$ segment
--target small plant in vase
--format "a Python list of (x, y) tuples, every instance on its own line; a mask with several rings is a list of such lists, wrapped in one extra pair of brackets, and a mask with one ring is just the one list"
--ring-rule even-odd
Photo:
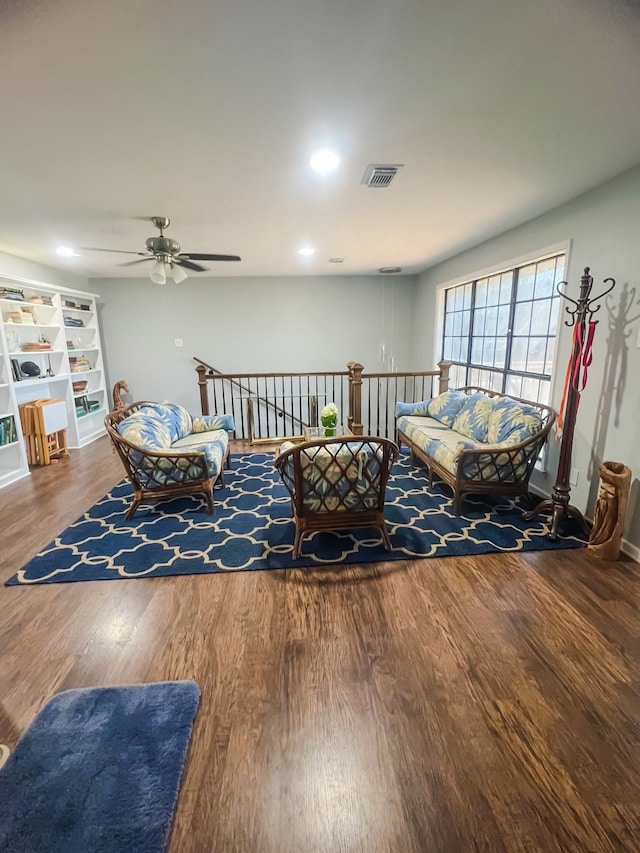
[(331, 402), (324, 406), (321, 412), (321, 421), (324, 431), (325, 436), (336, 436), (336, 431), (338, 419), (338, 410), (335, 403)]

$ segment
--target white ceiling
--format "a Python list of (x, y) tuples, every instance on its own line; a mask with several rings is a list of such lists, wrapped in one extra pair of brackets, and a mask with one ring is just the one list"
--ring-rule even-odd
[[(66, 261), (53, 254), (59, 243), (140, 251), (155, 228), (137, 217), (170, 216), (169, 234), (187, 251), (240, 254), (241, 264), (211, 263), (212, 275), (363, 274), (391, 264), (413, 273), (548, 210), (640, 162), (640, 13), (637, 0), (240, 0), (0, 0), (0, 251), (98, 277), (148, 275), (147, 265), (122, 269), (119, 255), (91, 253)], [(359, 183), (368, 163), (399, 163), (405, 166), (388, 189), (368, 189)], [(307, 166), (312, 151), (327, 144), (342, 155), (340, 169), (321, 180)], [(313, 259), (301, 259), (296, 252), (306, 242), (318, 249)], [(344, 257), (344, 264), (328, 264), (330, 256)]]

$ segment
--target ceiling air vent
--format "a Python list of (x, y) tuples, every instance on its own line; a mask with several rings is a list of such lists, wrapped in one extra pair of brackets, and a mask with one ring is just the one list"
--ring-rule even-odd
[(383, 188), (389, 186), (403, 164), (390, 164), (386, 165), (374, 164), (369, 164), (366, 169), (361, 183), (366, 186), (374, 188)]
[(329, 263), (337, 264), (345, 262), (343, 257), (330, 257), (329, 259)]

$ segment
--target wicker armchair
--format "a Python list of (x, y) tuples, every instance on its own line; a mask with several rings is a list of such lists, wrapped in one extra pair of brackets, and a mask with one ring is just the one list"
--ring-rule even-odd
[[(223, 486), (223, 464), (229, 465), (228, 430), (233, 430), (233, 419), (229, 416), (192, 419), (182, 407), (141, 401), (113, 411), (105, 419), (106, 429), (121, 459), (134, 491), (134, 500), (125, 517), (128, 521), (142, 502), (200, 494), (204, 496), (209, 512), (214, 514), (213, 489), (216, 482)], [(182, 419), (180, 436), (172, 444), (169, 438), (163, 447), (156, 434), (167, 435), (166, 427), (145, 426), (142, 433), (145, 439), (143, 443), (130, 432), (121, 433), (123, 422), (134, 414), (144, 418), (150, 407), (175, 413)]]
[(362, 527), (374, 527), (380, 531), (385, 548), (389, 550), (391, 546), (384, 520), (384, 504), (386, 487), (391, 468), (398, 454), (397, 445), (388, 439), (368, 436), (367, 437), (323, 438), (299, 444), (285, 443), (281, 448), (275, 464), (290, 495), (296, 529), (293, 558), (300, 557), (302, 535), (306, 532), (312, 531), (352, 529)]

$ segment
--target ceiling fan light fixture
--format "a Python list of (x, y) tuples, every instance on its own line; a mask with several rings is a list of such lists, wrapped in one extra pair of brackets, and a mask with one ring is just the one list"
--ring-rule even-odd
[(166, 282), (166, 274), (165, 265), (162, 260), (158, 259), (153, 265), (151, 270), (150, 277), (154, 283), (164, 285)]
[(171, 271), (174, 283), (179, 284), (189, 277), (186, 272), (182, 266), (178, 264), (174, 263), (171, 266)]

